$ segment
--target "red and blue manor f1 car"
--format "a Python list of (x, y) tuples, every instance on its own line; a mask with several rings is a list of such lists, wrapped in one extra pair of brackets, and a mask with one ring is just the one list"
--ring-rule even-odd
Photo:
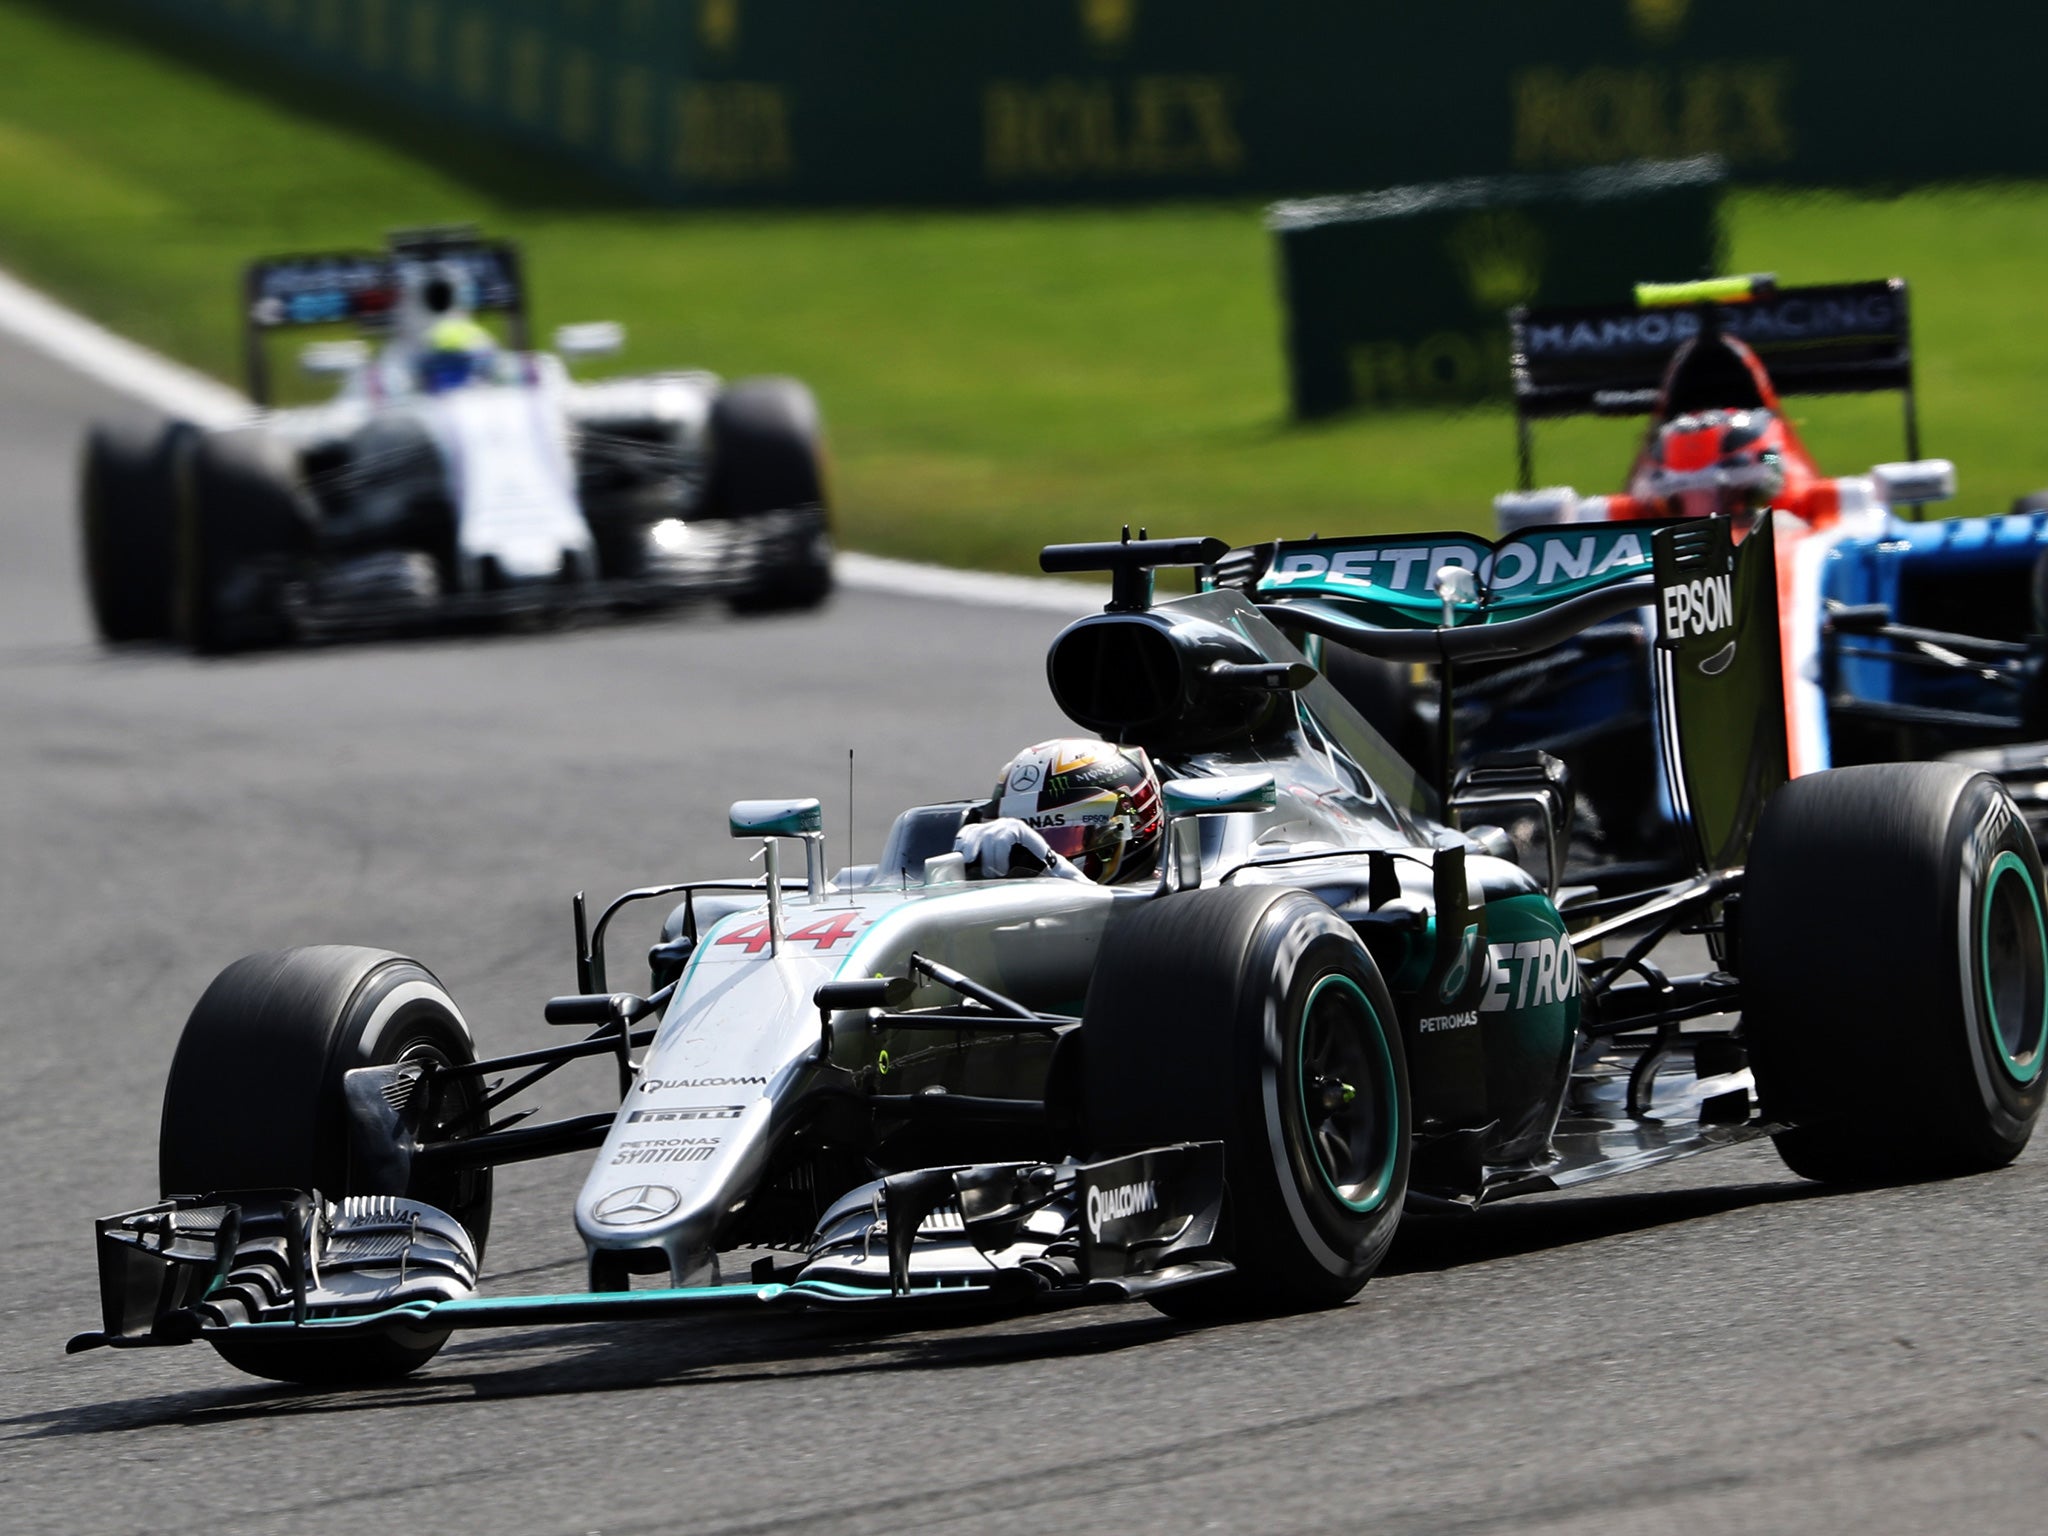
[[(1786, 730), (1792, 772), (1974, 751), (1973, 764), (2003, 774), (2020, 794), (2044, 752), (2013, 745), (2048, 737), (2048, 708), (2040, 688), (2048, 509), (1921, 522), (1922, 507), (1955, 494), (1954, 465), (1919, 457), (1907, 286), (1902, 279), (1781, 289), (1767, 276), (1639, 287), (1634, 304), (1522, 310), (1511, 316), (1521, 488), (1495, 501), (1504, 536), (1553, 525), (1580, 530), (1577, 541), (1548, 542), (1545, 570), (1523, 572), (1524, 554), (1470, 539), (1403, 541), (1435, 551), (1414, 561), (1412, 582), (1371, 595), (1420, 624), (1437, 623), (1436, 574), (1445, 561), (1472, 566), (1475, 603), (1512, 600), (1517, 583), (1646, 562), (1651, 526), (1725, 514), (1742, 535), (1767, 519), (1775, 531)], [(1400, 701), (1411, 739), (1435, 727), (1437, 754), (1466, 769), (1493, 754), (1544, 747), (1570, 762), (1581, 794), (1580, 854), (1606, 866), (1638, 860), (1667, 845), (1673, 791), (1646, 744), (1654, 739), (1653, 628), (1645, 611), (1592, 628), (1550, 654), (1483, 668), (1458, 680), (1455, 734), (1436, 719), (1435, 690), (1417, 689)], [(1906, 459), (1852, 475), (1825, 475), (1780, 403), (1786, 395), (1898, 391), (1903, 398)], [(1584, 496), (1566, 487), (1534, 489), (1533, 423), (1580, 414), (1650, 417), (1621, 494)], [(1266, 579), (1276, 592), (1298, 578), (1276, 568)]]

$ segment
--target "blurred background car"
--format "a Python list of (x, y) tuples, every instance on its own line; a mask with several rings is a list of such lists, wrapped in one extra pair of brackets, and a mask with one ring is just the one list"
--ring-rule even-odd
[[(278, 257), (251, 264), (243, 282), (248, 390), (261, 412), (247, 423), (210, 431), (189, 422), (97, 424), (85, 442), (80, 505), (90, 599), (105, 641), (177, 639), (206, 652), (351, 633), (378, 633), (721, 594), (743, 611), (814, 607), (830, 593), (832, 548), (818, 409), (808, 389), (790, 378), (724, 382), (701, 370), (575, 382), (566, 362), (617, 352), (624, 329), (610, 321), (560, 326), (554, 352), (529, 349), (526, 293), (517, 246), (460, 227), (394, 233), (385, 251)], [(266, 340), (279, 330), (339, 325), (362, 336), (310, 341), (299, 354), (305, 372), (338, 384), (326, 403), (274, 409)], [(501, 316), (512, 334), (505, 345), (478, 317)]]

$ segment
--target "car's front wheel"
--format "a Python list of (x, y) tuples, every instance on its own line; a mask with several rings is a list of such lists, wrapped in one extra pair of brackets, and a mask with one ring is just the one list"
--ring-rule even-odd
[(1180, 1315), (1276, 1312), (1334, 1305), (1356, 1294), (1380, 1264), (1393, 1238), (1407, 1192), (1411, 1127), (1406, 1064), (1393, 1003), (1379, 971), (1360, 941), (1326, 904), (1297, 889), (1246, 887), (1197, 891), (1146, 902), (1111, 923), (1087, 998), (1083, 1029), (1083, 1134), (1099, 1154), (1198, 1139), (1224, 1143), (1227, 1247), (1233, 1275), (1159, 1295), (1156, 1305)]
[(86, 577), (93, 613), (101, 638), (110, 643), (170, 639), (173, 629), (173, 570), (178, 500), (177, 478), (196, 433), (188, 423), (146, 424), (123, 421), (96, 423), (87, 434), (80, 465), (79, 509)]
[[(343, 1076), (354, 1068), (410, 1062), (448, 1068), (476, 1060), (467, 1024), (436, 978), (416, 962), (383, 951), (350, 946), (318, 946), (251, 955), (225, 968), (193, 1008), (175, 1053), (163, 1102), (159, 1154), (161, 1191), (165, 1196), (262, 1189), (316, 1190), (330, 1200), (354, 1193), (399, 1193), (445, 1211), (462, 1222), (481, 1254), (490, 1222), (492, 1183), (489, 1170), (464, 1170), (415, 1179), (405, 1190), (365, 1190), (350, 1154)], [(447, 1335), (443, 1330), (336, 1341), (221, 1338), (215, 1346), (228, 1362), (259, 1377), (306, 1382), (390, 1379), (420, 1368), (437, 1352)], [(437, 1080), (429, 1073), (424, 1138), (439, 1140), (472, 1134), (483, 1121), (482, 1087), (473, 1077)]]
[(294, 454), (285, 444), (259, 426), (204, 435), (197, 440), (180, 480), (174, 614), (178, 635), (196, 651), (215, 652), (281, 643), (290, 636), (282, 604), (283, 581), (303, 567), (313, 549), (320, 516), (302, 482)]
[(740, 381), (724, 391), (713, 404), (709, 425), (711, 463), (705, 503), (709, 515), (749, 525), (751, 579), (730, 601), (736, 611), (754, 613), (810, 609), (823, 604), (833, 587), (833, 550), (820, 415), (811, 391), (795, 379), (763, 378)]

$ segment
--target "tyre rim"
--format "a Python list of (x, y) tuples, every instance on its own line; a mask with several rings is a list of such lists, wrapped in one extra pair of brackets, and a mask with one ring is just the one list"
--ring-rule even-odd
[(1299, 1106), (1310, 1152), (1325, 1187), (1345, 1208), (1362, 1214), (1377, 1210), (1386, 1200), (1393, 1178), (1400, 1127), (1394, 1095), (1394, 1069), (1381, 1018), (1362, 989), (1347, 976), (1331, 974), (1316, 982), (1302, 1009), (1298, 1057)]
[(2048, 1034), (2048, 925), (2044, 925), (2040, 897), (2025, 863), (2010, 850), (1999, 853), (1987, 878), (1980, 924), (1980, 965), (1992, 1034), (2008, 1074), (2019, 1084), (2030, 1084), (2042, 1071)]

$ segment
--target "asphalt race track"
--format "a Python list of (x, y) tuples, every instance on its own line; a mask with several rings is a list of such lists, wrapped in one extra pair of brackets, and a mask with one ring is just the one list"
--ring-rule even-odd
[[(0, 1167), (0, 1527), (9, 1532), (891, 1532), (907, 1529), (1442, 1532), (2014, 1529), (2037, 1520), (2048, 1479), (2048, 1348), (2040, 1319), (2048, 1251), (2048, 1147), (2004, 1172), (1953, 1185), (1827, 1195), (1753, 1148), (1457, 1221), (1414, 1222), (1360, 1303), (1320, 1316), (1198, 1330), (1131, 1307), (915, 1332), (776, 1318), (461, 1335), (426, 1373), (388, 1391), (306, 1394), (241, 1378), (203, 1348), (63, 1357), (64, 1338), (97, 1322), (90, 1218), (153, 1197), (157, 1100), (182, 1016), (218, 967), (250, 949), (333, 939), (414, 952), (448, 982), (488, 1049), (543, 1043), (539, 1001), (572, 986), (567, 897), (683, 874), (743, 873), (742, 850), (723, 838), (725, 804), (744, 795), (818, 793), (843, 837), (846, 749), (857, 750), (856, 841), (868, 857), (901, 803), (981, 790), (1010, 750), (1057, 728), (1040, 669), (1056, 616), (848, 594), (818, 618), (738, 623), (713, 610), (631, 627), (198, 662), (170, 651), (110, 656), (90, 641), (71, 534), (73, 455), (85, 421), (121, 404), (11, 345), (0, 346)], [(575, 1284), (581, 1262), (566, 1207), (582, 1166), (526, 1165), (502, 1175), (488, 1281), (499, 1292)], [(543, 1102), (551, 1113), (604, 1107), (602, 1064)]]

